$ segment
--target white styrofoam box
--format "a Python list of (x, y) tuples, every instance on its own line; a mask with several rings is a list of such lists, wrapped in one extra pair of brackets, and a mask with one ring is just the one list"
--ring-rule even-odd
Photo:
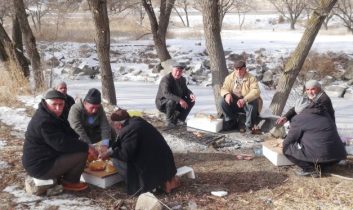
[(212, 119), (212, 120), (205, 117), (191, 117), (187, 122), (187, 126), (189, 127), (207, 131), (214, 132), (216, 133), (222, 130), (223, 123), (223, 119)]
[(176, 175), (180, 177), (184, 175), (186, 175), (188, 178), (195, 179), (195, 175), (194, 170), (190, 167), (186, 166), (182, 166), (184, 167), (181, 167), (177, 169), (177, 173)]
[(280, 148), (279, 148), (272, 146), (271, 142), (274, 142), (272, 141), (267, 141), (262, 144), (263, 155), (271, 162), (276, 166), (293, 165), (293, 163), (286, 158), (283, 154)]
[(54, 184), (54, 180), (52, 179), (45, 180), (34, 178), (33, 179), (35, 186), (47, 186), (52, 185)]
[(350, 146), (345, 146), (346, 151), (348, 155), (353, 155), (353, 145), (348, 145)]
[(84, 172), (83, 172), (81, 176), (81, 180), (85, 182), (99, 187), (104, 189), (109, 187), (123, 180), (123, 178), (117, 173), (110, 175), (111, 176), (101, 177), (95, 176), (91, 174)]

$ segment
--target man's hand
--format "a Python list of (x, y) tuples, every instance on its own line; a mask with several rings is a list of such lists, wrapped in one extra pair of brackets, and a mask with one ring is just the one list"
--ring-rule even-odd
[(237, 101), (237, 105), (239, 108), (243, 108), (244, 107), (246, 103), (244, 99), (240, 99)]
[(108, 159), (110, 155), (109, 156), (108, 150), (108, 149), (99, 154), (99, 158), (103, 160)]
[(276, 122), (277, 125), (282, 125), (286, 123), (287, 122), (287, 118), (285, 117), (281, 117), (277, 119)]
[(97, 159), (98, 157), (98, 152), (93, 145), (89, 145), (88, 155), (92, 157), (93, 159)]
[(228, 94), (225, 96), (225, 100), (228, 105), (232, 104), (230, 103), (233, 102), (233, 99), (231, 95), (232, 94)]
[(193, 94), (190, 94), (190, 96), (191, 102), (195, 102), (196, 98), (197, 97)]
[(180, 105), (183, 109), (187, 109), (188, 108), (188, 104), (182, 99), (181, 98), (179, 102)]

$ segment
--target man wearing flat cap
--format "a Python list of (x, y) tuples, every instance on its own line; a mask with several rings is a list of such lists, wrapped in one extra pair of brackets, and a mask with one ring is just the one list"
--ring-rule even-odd
[(246, 65), (245, 61), (239, 60), (234, 63), (234, 71), (226, 77), (221, 90), (221, 94), (222, 98), (220, 104), (223, 112), (224, 124), (223, 130), (231, 130), (237, 127), (241, 127), (244, 125), (238, 125), (240, 121), (239, 118), (239, 113), (245, 113), (246, 118), (245, 123), (245, 128), (240, 128), (248, 133), (252, 133), (259, 114), (262, 108), (262, 100), (260, 96), (260, 91), (257, 80), (254, 76), (247, 72)]
[(70, 125), (80, 137), (80, 141), (81, 140), (91, 145), (92, 149), (94, 144), (98, 143), (100, 147), (103, 151), (108, 148), (111, 135), (111, 127), (107, 119), (106, 114), (101, 104), (101, 94), (98, 89), (92, 88), (88, 92), (84, 99), (76, 103), (71, 107), (68, 118)]
[(158, 110), (166, 114), (166, 126), (171, 128), (176, 126), (178, 123), (182, 125), (186, 125), (185, 121), (188, 115), (195, 103), (196, 98), (192, 91), (187, 87), (186, 80), (182, 75), (185, 67), (179, 64), (175, 64), (172, 69), (172, 72), (166, 75), (161, 79), (155, 101), (156, 106)]
[(133, 195), (137, 195), (144, 192), (150, 191), (158, 187), (163, 187), (166, 192), (170, 192), (171, 190), (179, 185), (179, 180), (175, 178), (176, 168), (173, 155), (171, 150), (164, 138), (156, 128), (141, 117), (131, 117), (125, 109), (119, 109), (112, 113), (111, 118), (112, 123), (118, 134), (118, 137), (109, 150), (101, 156), (102, 158), (111, 157), (120, 174), (124, 177), (127, 187), (128, 194)]
[(79, 136), (75, 132), (70, 126), (66, 118), (62, 115), (65, 104), (65, 95), (58, 91), (51, 89), (45, 94), (45, 98), (40, 102), (36, 111), (28, 125), (25, 137), (25, 141), (23, 147), (22, 163), (27, 173), (32, 177), (40, 179), (47, 179), (62, 180), (62, 185), (65, 190), (76, 191), (80, 191), (85, 189), (89, 186), (84, 183), (80, 183), (80, 178), (85, 166), (89, 149), (88, 144), (79, 140)]
[(310, 80), (305, 83), (305, 95), (297, 100), (295, 103), (295, 106), (288, 110), (288, 112), (279, 118), (276, 122), (276, 124), (281, 125), (285, 124), (287, 121), (291, 121), (291, 119), (302, 111), (308, 106), (313, 103), (317, 103), (322, 105), (324, 109), (329, 115), (334, 122), (335, 122), (335, 116), (334, 111), (331, 100), (330, 99), (326, 93), (322, 90), (321, 85), (317, 80)]

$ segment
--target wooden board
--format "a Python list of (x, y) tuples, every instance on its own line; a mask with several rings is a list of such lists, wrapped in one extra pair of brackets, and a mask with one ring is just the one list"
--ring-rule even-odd
[(117, 170), (116, 170), (112, 172), (105, 172), (104, 170), (102, 171), (93, 171), (88, 168), (85, 168), (84, 172), (86, 172), (88, 174), (98, 177), (102, 178), (113, 175), (117, 173)]

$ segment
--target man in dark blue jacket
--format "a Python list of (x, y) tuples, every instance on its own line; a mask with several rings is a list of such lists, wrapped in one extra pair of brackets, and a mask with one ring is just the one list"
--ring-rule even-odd
[(67, 120), (62, 114), (65, 106), (65, 95), (56, 90), (49, 90), (46, 94), (44, 99), (40, 103), (37, 110), (28, 125), (25, 136), (25, 140), (23, 148), (23, 152), (22, 163), (27, 173), (34, 178), (43, 179), (55, 179), (62, 180), (63, 189), (74, 191), (80, 191), (86, 189), (88, 186), (84, 183), (80, 183), (80, 178), (85, 166), (89, 149), (88, 144), (79, 140), (79, 136), (75, 132), (70, 126)]

